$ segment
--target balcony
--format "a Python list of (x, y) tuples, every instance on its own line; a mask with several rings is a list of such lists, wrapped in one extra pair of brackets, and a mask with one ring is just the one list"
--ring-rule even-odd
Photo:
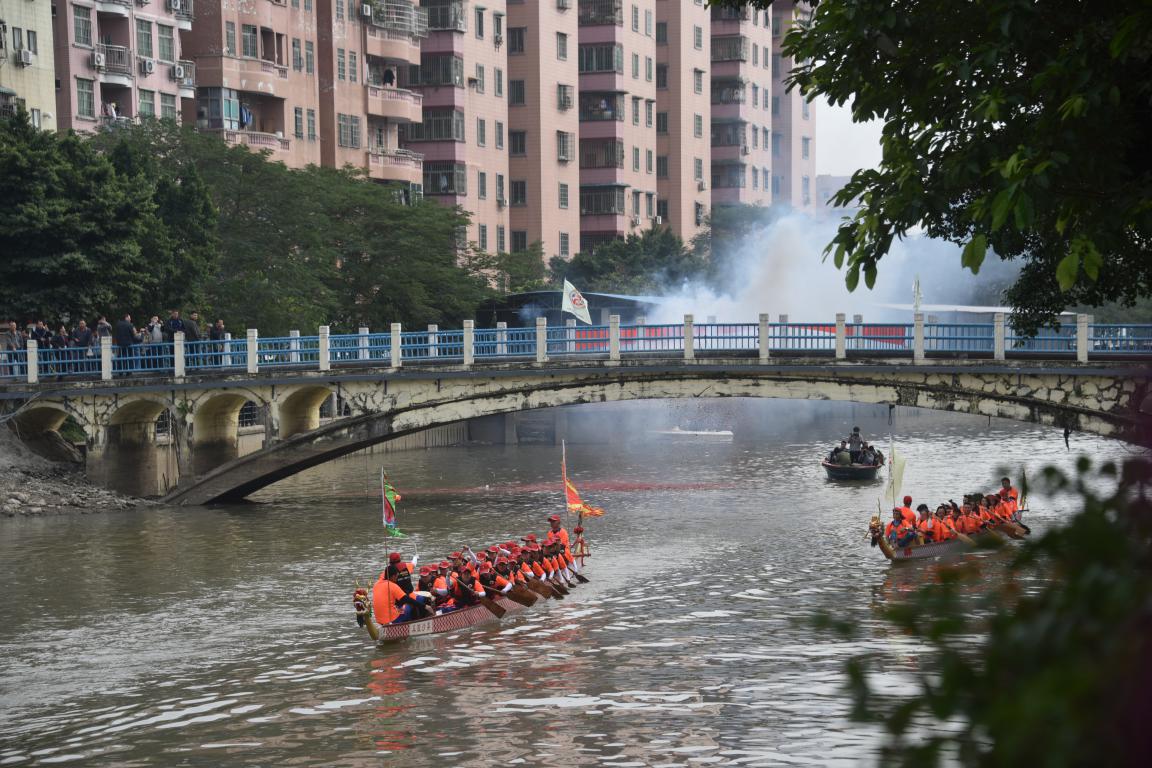
[(408, 62), (418, 62), (420, 56), (419, 39), (407, 33), (368, 24), (364, 25), (366, 35), (366, 42), (365, 53), (371, 56)]
[(462, 0), (440, 0), (436, 2), (427, 2), (422, 10), (426, 11), (427, 29), (434, 31), (444, 31), (463, 32), (467, 31), (467, 13)]
[(102, 14), (116, 16), (126, 18), (130, 16), (132, 5), (132, 0), (96, 0), (96, 10), (98, 14)]
[(225, 87), (262, 94), (273, 98), (284, 99), (288, 77), (288, 67), (257, 58), (223, 55), (201, 57), (198, 61), (195, 73), (196, 85), (200, 87)]
[(387, 118), (401, 122), (422, 122), (422, 115), (423, 95), (409, 90), (366, 84), (367, 92), (367, 111), (369, 115)]
[(749, 39), (742, 37), (713, 37), (711, 47), (711, 62), (739, 61), (744, 62), (749, 60)]
[(230, 146), (244, 145), (258, 151), (269, 151), (273, 153), (290, 150), (290, 140), (274, 134), (246, 131), (224, 129), (214, 132), (220, 134), (221, 138)]
[(578, 26), (601, 26), (606, 25), (623, 26), (623, 0), (579, 0), (578, 15)]
[(133, 66), (135, 58), (131, 49), (124, 46), (100, 44), (95, 46), (90, 61), (92, 68), (96, 70), (100, 81), (104, 84), (128, 87), (132, 85), (134, 74)]
[(187, 60), (182, 60), (170, 68), (170, 79), (177, 83), (182, 98), (194, 98), (196, 84), (195, 63)]
[(414, 3), (401, 0), (378, 0), (368, 4), (372, 9), (371, 25), (375, 26), (384, 30), (412, 38), (423, 38), (427, 36), (429, 28), (429, 15), (425, 9), (416, 7)]
[(187, 31), (191, 30), (194, 18), (193, 7), (194, 9), (193, 0), (165, 0), (165, 5), (168, 10), (172, 12), (176, 20), (178, 29)]
[(423, 155), (404, 149), (385, 149), (381, 147), (373, 147), (368, 150), (368, 174), (371, 179), (386, 181), (403, 181), (419, 184), (423, 179)]

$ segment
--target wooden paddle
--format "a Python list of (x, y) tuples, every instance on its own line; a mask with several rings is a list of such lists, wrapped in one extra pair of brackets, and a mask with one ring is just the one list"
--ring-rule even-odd
[(495, 603), (492, 599), (485, 596), (480, 596), (476, 594), (475, 590), (458, 580), (457, 583), (469, 591), (477, 598), (478, 602), (498, 618), (502, 618), (508, 610)]
[(540, 598), (530, 590), (518, 584), (504, 594), (505, 597), (527, 607), (534, 605)]
[(547, 599), (550, 599), (554, 597), (553, 590), (550, 589), (549, 586), (538, 580), (533, 579), (529, 579), (526, 583), (527, 588)]
[(589, 583), (590, 580), (585, 577), (581, 574), (571, 570), (572, 575), (581, 583)]

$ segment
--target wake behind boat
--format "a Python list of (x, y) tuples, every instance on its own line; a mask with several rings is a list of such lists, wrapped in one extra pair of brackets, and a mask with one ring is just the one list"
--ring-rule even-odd
[(651, 434), (666, 438), (706, 441), (732, 441), (734, 437), (734, 433), (730, 430), (682, 430), (679, 425), (667, 430), (653, 430)]

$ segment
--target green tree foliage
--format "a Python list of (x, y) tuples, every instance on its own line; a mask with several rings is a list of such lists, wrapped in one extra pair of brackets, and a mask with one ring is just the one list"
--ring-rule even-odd
[(493, 267), (497, 275), (497, 283), (500, 289), (507, 293), (516, 293), (536, 290), (546, 287), (548, 283), (548, 272), (545, 262), (542, 243), (538, 241), (522, 252), (495, 254)]
[[(797, 63), (790, 80), (808, 97), (823, 96), (836, 105), (849, 104), (855, 121), (883, 121), (881, 167), (858, 171), (834, 199), (840, 206), (858, 198), (859, 212), (841, 226), (830, 248), (850, 287), (874, 283), (880, 261), (894, 241), (914, 228), (964, 246), (962, 263), (976, 272), (988, 253), (1025, 262), (1020, 278), (1009, 291), (1017, 325), (1031, 330), (1070, 305), (1096, 306), (1111, 300), (1129, 304), (1152, 291), (1152, 154), (1147, 150), (1152, 127), (1152, 7), (1144, 0), (1090, 3), (1079, 0), (984, 0), (974, 3), (947, 0), (827, 0), (817, 5), (810, 24), (794, 27), (783, 42), (783, 54)], [(768, 7), (772, 0), (749, 0), (751, 6)], [(723, 5), (743, 5), (742, 0), (713, 0)]]
[(579, 253), (569, 261), (554, 257), (550, 264), (553, 281), (558, 284), (566, 278), (582, 290), (638, 294), (655, 293), (665, 288), (677, 288), (687, 281), (705, 274), (707, 267), (707, 258), (685, 246), (682, 240), (668, 228), (654, 227), (637, 235), (633, 234), (622, 240), (612, 240), (598, 245), (588, 252)]

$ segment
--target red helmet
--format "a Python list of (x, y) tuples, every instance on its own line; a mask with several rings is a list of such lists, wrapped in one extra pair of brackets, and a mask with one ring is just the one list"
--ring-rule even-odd
[(393, 563), (400, 562), (402, 558), (400, 553), (396, 552), (389, 553), (389, 562)]
[(548, 522), (560, 522), (560, 518), (558, 515), (554, 514), (548, 517)]
[(438, 569), (449, 569), (451, 566), (450, 562), (446, 561), (441, 561), (438, 565)]
[(903, 501), (905, 505), (909, 505), (912, 503), (913, 499), (910, 495), (906, 495), (905, 497), (904, 495)]

